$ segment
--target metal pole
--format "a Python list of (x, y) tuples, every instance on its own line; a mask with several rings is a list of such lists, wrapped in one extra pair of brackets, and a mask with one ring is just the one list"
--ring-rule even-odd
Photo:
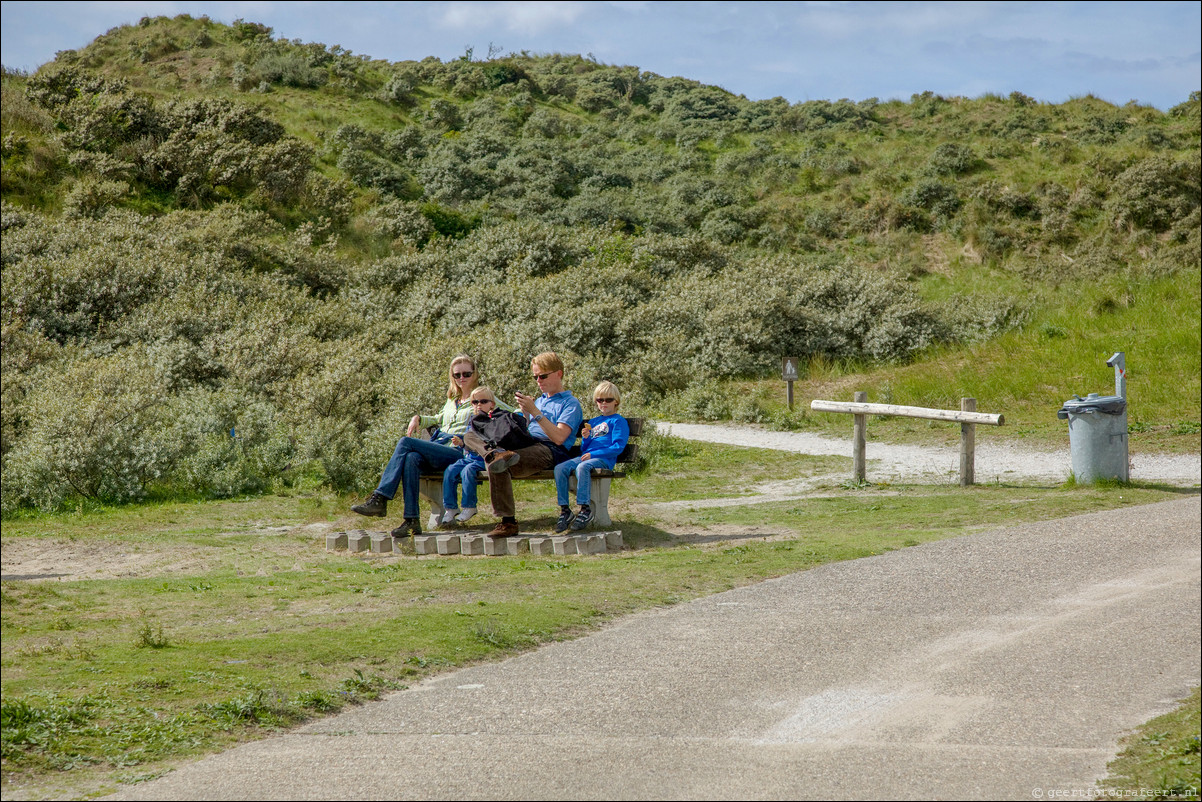
[[(960, 486), (965, 487), (973, 485), (975, 480), (975, 423), (961, 423), (960, 474)], [(960, 406), (962, 412), (976, 412), (976, 398), (961, 398)]]
[[(866, 480), (866, 414), (854, 414), (853, 454), (853, 466), (854, 480), (861, 483)], [(863, 403), (868, 399), (865, 391), (857, 391), (854, 395), (854, 402)]]

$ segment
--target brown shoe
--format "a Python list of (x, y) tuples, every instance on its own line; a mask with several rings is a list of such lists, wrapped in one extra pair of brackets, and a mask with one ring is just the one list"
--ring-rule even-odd
[(493, 530), (488, 533), (488, 536), (494, 538), (500, 538), (516, 536), (520, 533), (517, 523), (505, 522), (500, 522), (495, 526)]
[(506, 471), (511, 467), (520, 461), (520, 455), (512, 451), (498, 451), (491, 454), (492, 460), (486, 460), (487, 470), (492, 473), (501, 473)]

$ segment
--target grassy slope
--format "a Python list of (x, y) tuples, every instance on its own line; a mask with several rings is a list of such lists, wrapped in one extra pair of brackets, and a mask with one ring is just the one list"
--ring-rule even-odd
[[(786, 428), (809, 428), (842, 435), (851, 427), (844, 415), (807, 412), (810, 399), (851, 400), (855, 391), (867, 391), (868, 401), (958, 410), (961, 397), (975, 397), (979, 411), (1004, 414), (1007, 425), (982, 431), (979, 436), (1014, 441), (1036, 449), (1067, 446), (1067, 427), (1055, 414), (1065, 400), (1094, 391), (1105, 396), (1114, 393), (1114, 372), (1105, 362), (1117, 350), (1126, 354), (1132, 453), (1198, 453), (1202, 448), (1200, 398), (1202, 394), (1201, 274), (1196, 270), (1164, 279), (1115, 276), (1044, 289), (1036, 301), (1031, 320), (1020, 328), (968, 347), (938, 347), (908, 365), (871, 367), (833, 364), (818, 358), (810, 362), (794, 387), (795, 410), (789, 415), (781, 380), (735, 383), (731, 395), (751, 394), (767, 422)], [(872, 437), (887, 440), (952, 443), (959, 438), (958, 426), (895, 417), (871, 423)]]

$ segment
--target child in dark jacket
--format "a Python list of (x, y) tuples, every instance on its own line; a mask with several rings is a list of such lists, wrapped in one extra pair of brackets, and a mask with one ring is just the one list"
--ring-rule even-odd
[[(463, 457), (445, 469), (443, 477), (443, 505), (445, 510), (440, 523), (440, 528), (450, 527), (453, 521), (465, 523), (477, 514), (477, 500), (478, 472), (485, 469), (484, 459), (466, 448), (461, 437), (455, 436), (450, 440), (450, 445), (461, 450)], [(468, 425), (478, 416), (491, 414), (497, 410), (495, 396), (491, 389), (482, 386), (473, 390), (469, 397), (473, 410), (473, 416)], [(457, 488), (462, 483), (462, 510), (457, 497)]]
[[(559, 463), (554, 470), (558, 502), (561, 512), (554, 531), (559, 534), (570, 528), (575, 531), (582, 530), (593, 521), (594, 515), (591, 509), (591, 473), (598, 468), (613, 470), (617, 459), (625, 448), (629, 438), (629, 426), (625, 418), (616, 413), (621, 399), (618, 388), (609, 381), (600, 383), (594, 390), (594, 401), (601, 414), (587, 422), (581, 429), (581, 456)], [(577, 480), (576, 495), (579, 511), (573, 516), (569, 503), (569, 479), (574, 472)]]

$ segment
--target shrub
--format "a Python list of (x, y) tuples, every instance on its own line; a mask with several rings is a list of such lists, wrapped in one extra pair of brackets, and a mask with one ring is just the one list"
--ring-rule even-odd
[(142, 497), (148, 483), (164, 477), (178, 456), (179, 444), (166, 435), (169, 429), (165, 413), (166, 388), (143, 352), (119, 352), (101, 359), (81, 358), (65, 366), (61, 372), (43, 374), (27, 398), (27, 431), (4, 460), (3, 507), (7, 511), (25, 503), (52, 510), (76, 495), (91, 499), (120, 502)]
[(130, 185), (124, 181), (107, 181), (88, 178), (75, 185), (64, 199), (64, 210), (69, 217), (94, 217), (127, 196), (130, 191)]
[(415, 70), (411, 68), (401, 68), (391, 75), (381, 93), (381, 97), (385, 100), (406, 107), (415, 105), (416, 101), (414, 94), (420, 84), (420, 79)]
[(943, 143), (935, 148), (927, 162), (927, 171), (935, 175), (961, 175), (977, 169), (982, 163), (970, 147), (951, 143)]
[(936, 179), (925, 179), (920, 181), (904, 193), (900, 199), (903, 204), (928, 210), (942, 218), (950, 218), (959, 210), (962, 204), (954, 186)]
[(395, 199), (373, 207), (364, 217), (365, 221), (375, 229), (393, 239), (399, 239), (416, 246), (424, 245), (434, 232), (434, 227), (426, 217), (421, 213), (420, 206)]
[(1116, 226), (1136, 227), (1159, 231), (1166, 231), (1178, 220), (1186, 217), (1199, 206), (1200, 162), (1196, 154), (1192, 159), (1176, 160), (1166, 155), (1159, 155), (1148, 158), (1125, 170), (1115, 181), (1115, 192), (1107, 204), (1107, 209), (1112, 215)]

